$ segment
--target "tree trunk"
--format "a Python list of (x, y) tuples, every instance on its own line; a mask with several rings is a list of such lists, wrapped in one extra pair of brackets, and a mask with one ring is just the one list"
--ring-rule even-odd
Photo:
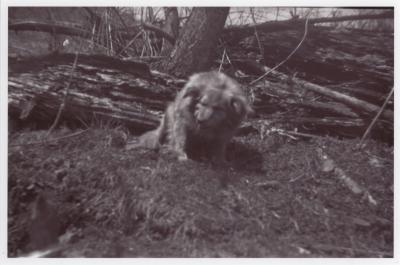
[[(175, 41), (178, 37), (179, 33), (179, 19), (177, 7), (164, 7), (165, 18), (165, 22), (162, 28), (164, 32), (168, 33), (169, 34), (174, 37)], [(164, 40), (163, 43), (161, 53), (162, 56), (168, 56), (173, 48), (173, 43)]]
[(195, 7), (192, 11), (191, 15), (179, 37), (169, 57), (165, 59), (161, 65), (161, 69), (179, 76), (185, 76), (197, 72), (208, 70), (211, 64), (218, 39), (223, 29), (226, 18), (229, 12), (229, 7)]

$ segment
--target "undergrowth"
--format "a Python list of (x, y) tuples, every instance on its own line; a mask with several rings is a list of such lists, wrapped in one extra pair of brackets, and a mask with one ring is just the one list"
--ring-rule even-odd
[[(363, 150), (355, 150), (356, 140), (344, 140), (339, 143), (330, 139), (314, 141), (295, 140), (279, 135), (270, 135), (265, 140), (256, 135), (235, 138), (229, 147), (229, 167), (215, 166), (206, 161), (198, 160), (178, 162), (172, 154), (164, 150), (157, 152), (138, 148), (128, 150), (125, 143), (135, 138), (119, 128), (92, 128), (78, 135), (51, 141), (42, 141), (46, 131), (19, 132), (10, 136), (8, 155), (8, 256), (19, 256), (39, 248), (32, 231), (34, 222), (45, 222), (46, 218), (34, 220), (35, 200), (43, 197), (49, 206), (44, 215), (56, 215), (60, 224), (53, 244), (63, 246), (54, 256), (65, 257), (79, 256), (94, 257), (384, 257), (393, 256), (393, 149), (371, 140)], [(322, 148), (353, 179), (369, 191), (378, 204), (373, 206), (363, 197), (353, 193), (331, 172), (324, 172), (316, 148)], [(50, 137), (54, 139), (73, 133), (67, 130), (58, 130)]]

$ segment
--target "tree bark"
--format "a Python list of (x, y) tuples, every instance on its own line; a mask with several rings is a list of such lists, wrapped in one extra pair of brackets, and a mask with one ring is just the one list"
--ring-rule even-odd
[[(83, 87), (75, 85), (66, 98), (66, 106), (61, 115), (62, 121), (71, 124), (80, 124), (83, 120), (86, 124), (90, 124), (97, 119), (108, 119), (124, 125), (133, 131), (144, 131), (154, 128), (158, 123), (159, 118), (154, 113), (150, 112), (142, 107), (140, 101), (140, 96), (132, 96), (128, 93), (124, 92), (122, 88), (111, 92), (113, 95), (104, 96), (104, 89), (99, 88), (97, 84), (90, 84), (90, 80), (80, 80), (81, 85), (85, 84), (86, 91), (82, 91)], [(26, 75), (23, 77), (10, 77), (8, 82), (9, 88), (8, 106), (9, 108), (9, 117), (18, 123), (33, 123), (48, 127), (56, 117), (57, 110), (64, 99), (63, 89), (59, 87), (48, 86), (49, 80), (44, 80), (42, 74), (41, 78), (35, 75)], [(164, 108), (164, 102), (153, 102), (161, 105), (160, 108)]]
[(177, 90), (184, 84), (184, 80), (178, 80), (167, 75), (153, 71), (150, 76), (143, 75), (143, 63), (127, 62), (105, 56), (98, 56), (80, 55), (73, 76), (67, 97), (65, 97), (64, 91), (69, 82), (72, 63), (74, 56), (60, 55), (51, 57), (44, 57), (20, 61), (9, 59), (10, 63), (8, 82), (8, 113), (10, 119), (22, 125), (27, 124), (33, 124), (48, 128), (55, 118), (60, 105), (65, 100), (65, 107), (62, 112), (61, 117), (62, 122), (69, 124), (79, 124), (83, 121), (89, 124), (99, 118), (113, 121), (122, 124), (136, 133), (154, 128), (159, 123), (159, 116), (164, 110), (168, 101), (172, 100)]
[(178, 38), (179, 34), (179, 19), (177, 7), (164, 7), (165, 19), (165, 20), (164, 24), (162, 28), (164, 32), (168, 33), (170, 35), (174, 38), (174, 41), (172, 42), (163, 41), (163, 43), (161, 53), (162, 56), (166, 56), (169, 55), (173, 47), (173, 44), (175, 44), (175, 40)]
[(195, 7), (192, 11), (191, 15), (179, 37), (169, 57), (164, 60), (161, 65), (161, 69), (179, 76), (186, 76), (193, 73), (208, 70), (211, 65), (218, 39), (223, 29), (226, 18), (229, 12), (229, 7)]

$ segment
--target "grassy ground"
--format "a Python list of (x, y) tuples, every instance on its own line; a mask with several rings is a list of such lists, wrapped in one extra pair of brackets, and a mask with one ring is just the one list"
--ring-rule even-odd
[[(206, 161), (194, 160), (179, 162), (167, 151), (155, 152), (150, 150), (125, 148), (125, 133), (119, 129), (92, 128), (78, 135), (54, 141), (41, 142), (46, 131), (19, 132), (9, 136), (8, 167), (8, 253), (10, 257), (23, 255), (37, 249), (57, 248), (49, 256), (66, 257), (86, 256), (90, 257), (393, 257), (393, 148), (370, 140), (364, 150), (355, 150), (356, 140), (336, 142), (331, 139), (306, 141), (293, 139), (280, 135), (271, 135), (263, 139), (256, 135), (237, 137), (229, 147), (229, 167), (216, 167)], [(348, 177), (355, 181), (374, 198), (376, 205), (364, 195), (355, 193), (332, 171), (324, 170), (324, 164), (318, 154), (318, 149), (322, 149)], [(75, 132), (64, 129), (56, 131), (46, 139), (58, 138)]]

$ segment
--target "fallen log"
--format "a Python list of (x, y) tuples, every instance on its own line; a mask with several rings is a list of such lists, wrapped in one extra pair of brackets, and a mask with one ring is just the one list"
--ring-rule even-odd
[[(309, 31), (306, 39), (293, 56), (276, 70), (290, 76), (294, 75), (307, 81), (371, 103), (380, 107), (393, 85), (393, 35), (389, 33), (354, 30), (348, 30), (338, 31), (320, 28)], [(277, 65), (292, 52), (301, 39), (303, 32), (294, 30), (283, 33), (262, 34), (260, 38), (264, 46), (264, 62), (269, 68)], [(235, 51), (235, 58), (231, 58), (232, 64), (246, 74), (260, 76), (266, 73), (262, 65), (258, 63), (260, 55), (253, 55), (249, 57), (249, 51), (258, 50), (257, 40), (253, 35), (240, 42), (240, 49), (236, 47), (229, 47)], [(271, 73), (267, 78), (271, 80)], [(391, 104), (388, 109), (393, 109)], [(229, 67), (225, 63), (223, 67)]]
[[(224, 29), (223, 34), (224, 38), (237, 41), (246, 37), (254, 34), (254, 29), (265, 33), (296, 29), (304, 27), (305, 19), (288, 19), (290, 20), (278, 21), (269, 21), (255, 25), (233, 26)], [(35, 31), (46, 32), (52, 34), (60, 34), (79, 37), (89, 39), (93, 36), (92, 32), (83, 28), (59, 24), (52, 24), (36, 21), (23, 21), (21, 22), (13, 22), (9, 24), (8, 29), (14, 31)], [(319, 18), (309, 19), (309, 25), (334, 22), (375, 19), (394, 19), (394, 11), (388, 11), (380, 14), (352, 15), (348, 16)], [(132, 28), (131, 26), (128, 33), (126, 29), (117, 31), (124, 39), (131, 39), (136, 34), (131, 34), (139, 31), (141, 27), (147, 30), (153, 31), (159, 34), (169, 42), (174, 44), (175, 38), (161, 29), (155, 26), (147, 24), (143, 24)]]
[[(304, 29), (306, 19), (288, 19), (290, 20), (278, 21), (269, 21), (255, 25), (234, 26), (226, 28), (223, 33), (224, 38), (228, 40), (231, 43), (236, 42), (248, 36), (253, 35), (255, 30), (265, 33), (297, 29)], [(345, 16), (337, 17), (331, 17), (317, 18), (309, 19), (308, 24), (311, 25), (334, 22), (351, 21), (357, 20), (380, 19), (394, 19), (394, 11), (388, 11), (380, 14), (356, 15)]]
[(293, 105), (309, 109), (309, 110), (317, 112), (320, 115), (333, 114), (346, 117), (357, 118), (359, 117), (359, 115), (346, 106), (340, 103), (332, 102), (328, 102), (306, 101), (301, 101), (299, 102), (293, 103)]
[[(70, 91), (66, 102), (66, 106), (62, 114), (62, 120), (76, 123), (81, 120), (88, 124), (95, 119), (99, 118), (111, 119), (119, 123), (125, 124), (129, 128), (133, 128), (139, 130), (145, 130), (153, 128), (158, 124), (159, 118), (153, 113), (149, 112), (144, 109), (137, 103), (131, 103), (110, 100), (111, 99), (83, 93), (76, 91)], [(55, 90), (44, 82), (27, 77), (25, 79), (9, 77), (9, 96), (8, 100), (9, 106), (9, 115), (14, 118), (25, 120), (31, 119), (39, 123), (49, 124), (54, 119), (58, 109), (63, 99), (63, 94), (61, 89)]]
[[(334, 99), (347, 105), (355, 108), (363, 110), (368, 113), (373, 114), (377, 113), (379, 110), (379, 106), (374, 105), (365, 101), (343, 94), (309, 82), (301, 81), (297, 77), (292, 80), (301, 87)], [(393, 111), (388, 110), (383, 111), (383, 116), (393, 122), (394, 116)]]
[(92, 34), (90, 31), (80, 28), (65, 25), (53, 24), (35, 21), (24, 21), (22, 22), (15, 22), (9, 24), (8, 29), (16, 32), (21, 31), (33, 31), (46, 32), (51, 34), (55, 33), (60, 34), (71, 36), (77, 36), (83, 38), (91, 38)]
[[(65, 24), (59, 24), (49, 23), (37, 21), (22, 21), (18, 22), (11, 22), (8, 27), (9, 30), (17, 32), (22, 31), (28, 31), (45, 32), (51, 34), (60, 34), (70, 36), (74, 36), (86, 39), (91, 39), (93, 36), (93, 32), (84, 28), (78, 27), (74, 25), (70, 25), (66, 22), (62, 22)], [(131, 26), (131, 31), (127, 32), (126, 29), (117, 31), (119, 32), (117, 33), (125, 39), (132, 39), (139, 30), (141, 26), (137, 26), (133, 30)], [(169, 38), (166, 40), (170, 40)]]
[[(184, 85), (185, 81), (156, 71), (142, 72), (146, 68), (139, 62), (120, 62), (124, 67), (120, 66), (117, 59), (110, 60), (106, 57), (80, 55), (66, 100), (66, 105), (61, 117), (61, 123), (66, 122), (89, 124), (100, 117), (106, 119), (111, 119), (117, 123), (123, 124), (133, 132), (137, 133), (154, 128), (158, 123), (168, 101), (172, 100), (178, 89)], [(19, 121), (23, 123), (32, 121), (44, 124), (49, 128), (55, 117), (60, 105), (64, 100), (64, 92), (70, 77), (70, 72), (74, 55), (54, 55), (54, 59), (50, 56), (45, 59), (37, 60), (32, 58), (27, 61), (10, 58), (9, 77), (9, 115), (11, 119)], [(324, 113), (328, 115), (313, 117), (284, 117), (282, 122), (298, 125), (305, 124), (311, 124), (329, 129), (364, 128), (366, 123), (349, 109), (340, 104), (302, 101), (299, 97), (299, 91), (292, 83), (275, 78), (279, 83), (271, 84), (266, 88), (271, 88), (274, 103), (270, 104), (267, 98), (262, 98), (257, 109), (260, 114), (269, 113), (265, 118), (272, 117), (274, 112), (264, 111), (259, 107), (265, 105), (295, 110), (301, 108), (309, 109), (318, 114)], [(257, 86), (256, 97), (260, 92), (266, 92), (264, 88)], [(98, 62), (103, 59), (110, 63)]]
[[(365, 101), (343, 94), (333, 90), (301, 79), (296, 77), (291, 77), (275, 70), (271, 72), (269, 67), (264, 67), (269, 76), (281, 82), (289, 82), (294, 89), (304, 89), (309, 90), (321, 95), (331, 98), (348, 106), (362, 111), (370, 114), (371, 115), (375, 114), (379, 111), (380, 107)], [(392, 122), (394, 117), (393, 111), (389, 110), (385, 110), (382, 114), (382, 116)]]
[(365, 122), (361, 119), (342, 118), (334, 117), (317, 118), (309, 117), (287, 117), (283, 118), (274, 120), (274, 122), (286, 122), (292, 124), (308, 124), (317, 125), (325, 127), (351, 128), (364, 128), (365, 126)]
[[(138, 61), (124, 60), (100, 54), (89, 55), (85, 54), (79, 54), (79, 65), (94, 66), (96, 67), (91, 70), (86, 66), (86, 71), (95, 71), (99, 68), (118, 70), (126, 73), (130, 73), (147, 79), (151, 78), (150, 70), (147, 64)], [(30, 70), (37, 71), (46, 67), (67, 64), (72, 64), (76, 54), (66, 53), (52, 53), (41, 56), (36, 56), (22, 59), (22, 60), (10, 58), (9, 63), (9, 72), (14, 73), (22, 73), (32, 71)]]
[[(136, 132), (144, 131), (153, 128), (158, 125), (160, 115), (164, 110), (167, 102), (172, 100), (177, 90), (184, 84), (184, 80), (179, 80), (153, 70), (150, 76), (142, 77), (142, 64), (130, 64), (129, 73), (123, 71), (124, 67), (119, 68), (117, 64), (108, 68), (103, 68), (104, 64), (98, 64), (99, 57), (92, 58), (86, 57), (80, 55), (71, 84), (62, 114), (62, 121), (77, 123), (83, 121), (88, 124), (95, 119), (100, 118), (109, 119), (122, 124)], [(65, 97), (64, 91), (69, 79), (72, 62), (70, 56), (62, 56), (57, 59), (57, 64), (40, 62), (35, 71), (33, 64), (26, 64), (24, 69), (18, 67), (18, 63), (13, 62), (15, 67), (10, 67), (9, 80), (8, 78), (9, 94), (8, 101), (10, 118), (22, 122), (26, 121), (49, 125), (54, 119), (58, 109)], [(101, 66), (92, 65), (94, 63)], [(28, 69), (29, 71), (21, 72)]]
[(354, 83), (346, 84), (346, 83), (338, 85), (333, 85), (329, 86), (329, 88), (339, 92), (341, 93), (348, 94), (357, 98), (371, 102), (380, 102), (384, 100), (385, 98), (385, 94), (381, 93), (381, 92), (370, 89), (368, 89), (360, 88), (364, 85), (359, 81)]

